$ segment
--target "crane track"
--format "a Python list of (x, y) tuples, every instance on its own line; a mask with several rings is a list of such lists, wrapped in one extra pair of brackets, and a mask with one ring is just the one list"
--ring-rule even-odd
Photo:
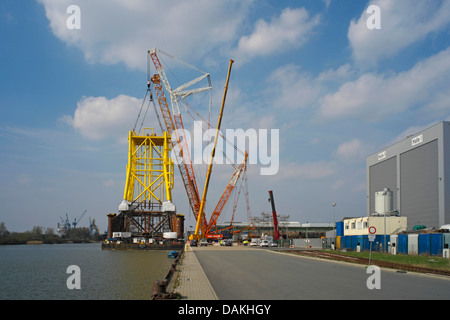
[[(364, 258), (347, 256), (336, 253), (323, 252), (319, 250), (300, 250), (296, 251), (290, 251), (290, 253), (324, 259), (340, 261), (359, 264), (368, 265), (369, 263), (369, 259)], [(398, 269), (398, 272), (404, 272), (406, 271), (423, 273), (450, 276), (450, 271), (446, 270), (428, 268), (424, 267), (401, 264), (371, 259), (371, 264), (380, 267), (395, 269)]]

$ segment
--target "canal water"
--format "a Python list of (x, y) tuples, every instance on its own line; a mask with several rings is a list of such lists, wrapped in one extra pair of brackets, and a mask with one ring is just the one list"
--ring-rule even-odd
[[(139, 300), (150, 299), (154, 281), (163, 279), (174, 260), (168, 257), (169, 251), (164, 250), (144, 251), (118, 250), (101, 250), (101, 243), (86, 244), (1, 245), (0, 247), (0, 300), (17, 299), (64, 300), (68, 299), (93, 300)], [(76, 283), (75, 274), (79, 274), (80, 289), (69, 289), (66, 282)], [(71, 271), (67, 274), (69, 266), (79, 266), (79, 272), (75, 273)]]

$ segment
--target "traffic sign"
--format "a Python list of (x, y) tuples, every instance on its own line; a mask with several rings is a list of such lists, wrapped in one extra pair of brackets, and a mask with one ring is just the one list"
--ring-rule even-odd
[(376, 236), (373, 234), (369, 234), (368, 236), (369, 242), (373, 242), (374, 241)]
[(376, 232), (376, 228), (374, 226), (370, 226), (368, 231), (369, 231), (370, 234), (374, 235)]

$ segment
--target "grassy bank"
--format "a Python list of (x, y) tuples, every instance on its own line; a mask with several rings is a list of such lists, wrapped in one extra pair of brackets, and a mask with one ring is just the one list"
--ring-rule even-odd
[[(450, 271), (450, 259), (435, 256), (415, 255), (405, 255), (401, 254), (395, 255), (385, 253), (375, 252), (371, 252), (371, 261), (383, 261), (393, 263), (430, 268)], [(338, 253), (343, 255), (361, 258), (369, 259), (369, 252), (344, 252), (328, 251), (331, 253)]]

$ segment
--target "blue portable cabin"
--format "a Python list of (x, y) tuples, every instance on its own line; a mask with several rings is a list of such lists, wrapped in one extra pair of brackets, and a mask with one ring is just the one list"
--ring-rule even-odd
[(408, 235), (406, 234), (399, 234), (397, 240), (397, 253), (400, 254), (407, 254), (408, 252)]
[(344, 236), (344, 222), (342, 221), (336, 223), (336, 236)]
[(442, 255), (443, 243), (443, 238), (442, 234), (419, 234), (418, 245), (418, 254), (427, 255), (440, 256)]

